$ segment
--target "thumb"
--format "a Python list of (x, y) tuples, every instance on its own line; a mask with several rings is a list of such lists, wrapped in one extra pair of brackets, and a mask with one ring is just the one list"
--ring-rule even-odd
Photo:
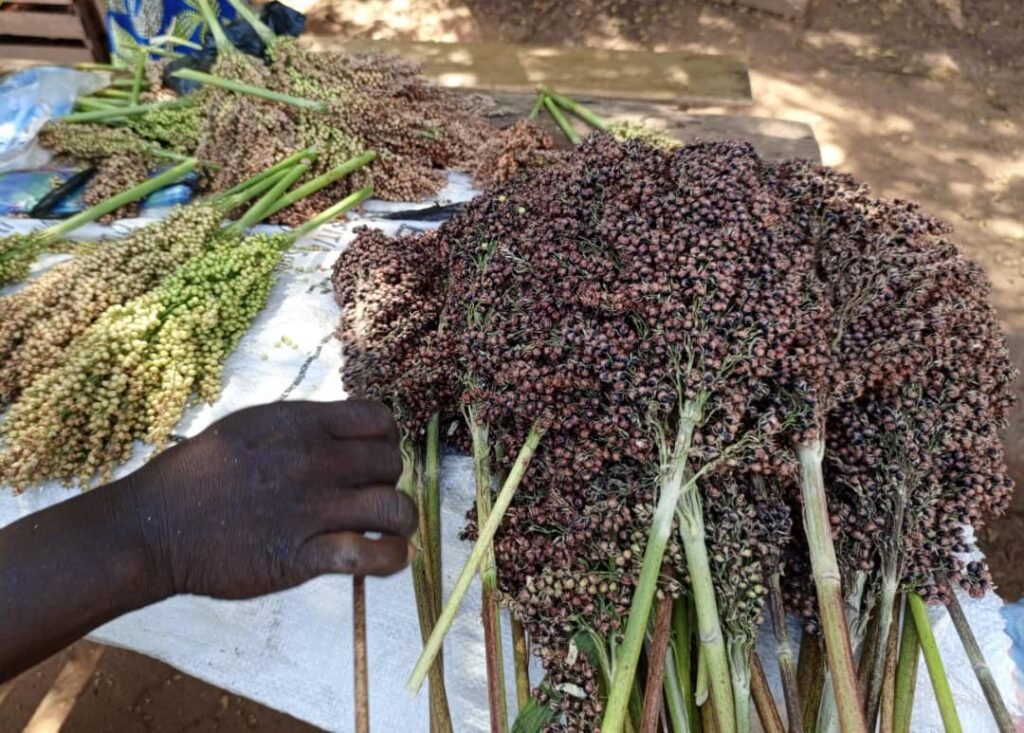
[(312, 577), (328, 573), (376, 576), (388, 576), (404, 568), (411, 560), (414, 554), (412, 546), (405, 538), (385, 535), (377, 539), (371, 539), (357, 533), (347, 532), (338, 532), (317, 535), (304, 542), (299, 554), (300, 563)]

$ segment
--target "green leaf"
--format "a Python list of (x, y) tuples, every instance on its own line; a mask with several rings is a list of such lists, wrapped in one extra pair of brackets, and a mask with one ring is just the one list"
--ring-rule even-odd
[(130, 65), (134, 65), (136, 57), (140, 52), (139, 45), (137, 41), (131, 33), (114, 20), (110, 25), (112, 33), (112, 45), (115, 56), (124, 62)]
[[(535, 698), (531, 698), (527, 705), (521, 708), (513, 725), (511, 733), (539, 733), (556, 721), (557, 716), (549, 704), (540, 704)], [(559, 695), (545, 680), (540, 686), (542, 690), (554, 699), (558, 699)]]
[(201, 17), (197, 12), (190, 10), (185, 10), (176, 15), (173, 21), (172, 29), (170, 34), (183, 39), (191, 39), (195, 31), (202, 23)]

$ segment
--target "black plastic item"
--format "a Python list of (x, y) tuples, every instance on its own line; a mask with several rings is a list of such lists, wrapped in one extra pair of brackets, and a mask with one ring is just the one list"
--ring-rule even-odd
[(217, 55), (215, 49), (211, 50), (203, 48), (205, 50), (172, 60), (163, 69), (162, 78), (164, 86), (171, 89), (181, 97), (202, 88), (201, 84), (195, 81), (183, 79), (173, 76), (174, 72), (181, 69), (194, 69), (204, 72), (208, 72), (216, 61)]
[(74, 175), (40, 199), (36, 205), (28, 212), (28, 217), (36, 219), (46, 219), (53, 218), (53, 211), (64, 198), (89, 181), (97, 171), (97, 167), (91, 166)]
[(465, 201), (446, 205), (436, 205), (424, 208), (396, 211), (370, 216), (373, 218), (386, 220), (411, 221), (443, 222), (455, 215), (461, 213), (465, 207)]
[(261, 12), (261, 19), (276, 35), (296, 37), (304, 32), (306, 21), (305, 15), (275, 0), (265, 4)]

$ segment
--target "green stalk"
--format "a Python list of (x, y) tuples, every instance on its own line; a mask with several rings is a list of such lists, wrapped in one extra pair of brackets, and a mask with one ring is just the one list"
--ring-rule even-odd
[[(490, 728), (493, 733), (502, 733), (506, 730), (508, 717), (505, 692), (504, 669), (500, 623), (500, 611), (497, 601), (497, 572), (493, 544), (487, 543), (480, 567), (482, 591), (482, 618), (484, 633), (490, 719)], [(491, 462), (488, 427), (478, 422), (475, 409), (471, 407), (467, 410), (466, 421), (470, 431), (472, 443), (478, 525), (485, 524), (491, 512)]]
[(572, 145), (578, 145), (582, 140), (565, 117), (560, 108), (548, 96), (543, 96), (543, 104)]
[(785, 729), (775, 703), (760, 659), (755, 651), (751, 656), (751, 695), (761, 723), (762, 730), (766, 733), (785, 733)]
[[(424, 559), (425, 552), (417, 552), (411, 564), (412, 576), (422, 641), (428, 638), (436, 619), (433, 610), (433, 592), (428, 579)], [(440, 655), (430, 671), (429, 694), (429, 704), (431, 733), (451, 733), (452, 728), (445, 686), (442, 657)], [(403, 460), (403, 471), (398, 487), (417, 502), (419, 493), (414, 486), (420, 482), (417, 478), (415, 450), (408, 438), (403, 438), (401, 445)], [(423, 525), (413, 540), (414, 546), (421, 543)]]
[(822, 469), (825, 446), (824, 439), (798, 446), (797, 451), (801, 466), (801, 490), (803, 502), (803, 521), (808, 544), (832, 682), (840, 726), (843, 733), (867, 733), (867, 727), (860, 701), (855, 668), (848, 629), (843, 611), (843, 599), (839, 569), (832, 540)]
[(520, 712), (529, 704), (532, 698), (531, 693), (531, 686), (529, 676), (529, 663), (528, 644), (523, 626), (513, 617), (511, 623), (516, 690), (517, 705)]
[[(865, 571), (856, 571), (852, 582), (843, 597), (844, 616), (849, 633), (851, 646), (854, 657), (856, 658), (869, 626), (867, 614), (861, 614), (861, 608), (867, 576)], [(836, 711), (836, 702), (831, 674), (827, 673), (824, 682), (821, 704), (819, 711), (817, 728), (820, 733), (839, 733), (840, 721)], [(861, 683), (858, 675), (858, 690)]]
[(324, 103), (283, 93), (231, 79), (217, 76), (193, 69), (183, 68), (172, 72), (172, 76), (210, 86), (221, 88), (226, 90), (288, 105), (299, 108), (317, 111), (325, 111), (327, 107)]
[(153, 44), (165, 46), (166, 45), (182, 46), (194, 50), (201, 51), (203, 46), (190, 40), (169, 34), (163, 34), (152, 38), (150, 42)]
[(441, 461), (439, 421), (439, 415), (435, 414), (427, 424), (425, 465), (426, 481), (425, 514), (427, 519), (429, 556), (428, 563), (432, 571), (431, 582), (435, 591), (433, 595), (435, 603), (434, 614), (439, 616), (441, 608), (441, 598), (443, 594), (441, 564), (441, 506), (440, 485)]
[(172, 100), (119, 107), (103, 110), (95, 110), (84, 112), (71, 113), (60, 118), (63, 122), (74, 123), (97, 122), (108, 122), (117, 120), (125, 117), (144, 114), (157, 109), (173, 109), (190, 105), (193, 101), (186, 97)]
[(377, 158), (375, 151), (368, 151), (346, 161), (341, 164), (301, 185), (281, 198), (271, 209), (267, 216), (272, 216), (276, 213), (292, 205), (296, 202), (370, 163)]
[(308, 161), (303, 160), (298, 163), (278, 180), (270, 190), (266, 193), (238, 220), (233, 224), (226, 228), (226, 232), (242, 232), (266, 217), (266, 213), (275, 201), (277, 201), (284, 192), (293, 185), (296, 180), (307, 172), (309, 167)]
[(43, 244), (51, 244), (59, 240), (72, 231), (128, 204), (140, 200), (151, 193), (172, 183), (195, 168), (196, 162), (193, 157), (168, 170), (75, 215), (41, 232), (37, 241)]
[[(96, 97), (110, 98), (105, 101), (121, 100), (128, 100), (132, 98), (132, 93), (129, 91), (112, 87), (106, 87), (95, 94)], [(137, 100), (131, 103), (137, 103)]]
[(353, 208), (372, 196), (373, 192), (372, 186), (365, 186), (333, 205), (299, 227), (293, 230), (293, 234), (296, 239), (327, 223)]
[(131, 104), (138, 105), (145, 68), (145, 55), (139, 54), (136, 64), (130, 96)]
[(227, 36), (217, 17), (215, 12), (207, 0), (196, 0), (196, 6), (200, 13), (208, 29), (213, 35), (218, 54), (223, 55), (231, 55), (239, 52), (230, 41)]
[(258, 17), (244, 0), (228, 0), (239, 16), (246, 21), (250, 25), (260, 38), (268, 49), (272, 48), (277, 42), (277, 37), (269, 27), (264, 23)]
[(675, 676), (681, 696), (684, 701), (687, 729), (694, 732), (699, 728), (699, 721), (692, 669), (691, 642), (692, 635), (691, 631), (692, 625), (690, 621), (691, 607), (687, 599), (681, 598), (676, 600), (673, 607), (673, 657), (675, 661)]
[(427, 671), (440, 651), (444, 639), (451, 627), (458, 609), (465, 597), (474, 576), (477, 572), (518, 487), (541, 440), (543, 432), (539, 425), (533, 425), (519, 452), (507, 478), (497, 496), (487, 521), (479, 528), (478, 537), (444, 607), (436, 625), (407, 682), (407, 690), (416, 694), (421, 687)]
[(217, 194), (217, 198), (225, 198), (241, 192), (267, 178), (273, 177), (282, 170), (290, 168), (299, 161), (305, 159), (312, 161), (316, 159), (316, 151), (312, 148), (306, 148), (288, 156), (272, 166), (224, 191)]
[(670, 724), (669, 729), (674, 733), (694, 733), (695, 729), (690, 727), (687, 706), (678, 673), (678, 666), (674, 643), (669, 646), (666, 662), (664, 684), (664, 695)]
[(607, 132), (608, 128), (608, 122), (589, 109), (569, 98), (557, 93), (545, 86), (540, 87), (541, 93), (551, 99), (562, 108), (570, 112), (592, 127), (603, 132)]
[(134, 83), (132, 78), (114, 78), (110, 81), (110, 85), (103, 90), (104, 91), (115, 89), (121, 90), (126, 89), (130, 90)]
[(951, 591), (947, 609), (988, 703), (1000, 733), (1012, 733), (1015, 729), (1014, 724), (993, 676), (975, 636), (963, 612), (955, 593)]
[(743, 639), (734, 638), (730, 636), (726, 643), (727, 650), (730, 662), (729, 669), (732, 685), (733, 701), (737, 733), (748, 733), (750, 728), (751, 670), (749, 658), (750, 654), (749, 644)]
[(73, 68), (77, 70), (115, 73), (125, 71), (124, 67), (115, 64), (94, 62), (81, 62), (74, 64)]
[[(629, 694), (634, 681), (665, 552), (672, 530), (673, 521), (684, 493), (684, 479), (687, 469), (686, 465), (695, 426), (700, 417), (700, 403), (687, 403), (683, 410), (675, 443), (670, 456), (663, 455), (660, 496), (653, 516), (640, 574), (633, 596), (622, 643), (616, 655), (614, 679), (609, 694), (601, 729), (603, 733), (620, 733), (627, 713)], [(699, 581), (694, 578), (692, 583), (696, 590)]]
[[(145, 53), (172, 59), (182, 58), (186, 55), (172, 49), (162, 47), (158, 45), (149, 44), (144, 46)], [(140, 54), (140, 58), (145, 59), (145, 54)]]
[(916, 626), (908, 605), (904, 607), (902, 629), (897, 666), (893, 708), (893, 733), (909, 733), (920, 654), (920, 646)]
[(103, 111), (124, 109), (125, 105), (114, 99), (99, 99), (92, 97), (83, 96), (76, 99), (74, 104), (76, 108), (85, 111)]
[(907, 598), (927, 667), (946, 733), (961, 733), (962, 729), (958, 717), (954, 700), (934, 636), (932, 632), (924, 602), (917, 593), (909, 593)]
[(798, 687), (795, 659), (786, 623), (785, 611), (782, 599), (780, 574), (777, 572), (772, 574), (769, 580), (769, 592), (768, 603), (775, 643), (775, 649), (783, 690), (790, 733), (803, 733), (802, 712)]
[(290, 171), (286, 169), (278, 172), (272, 176), (262, 180), (242, 191), (230, 197), (218, 196), (210, 199), (209, 203), (224, 212), (229, 212), (241, 206), (254, 198), (262, 196), (279, 182)]
[(697, 673), (694, 690), (694, 696), (695, 704), (699, 707), (703, 707), (709, 700), (708, 672), (707, 668), (706, 653), (703, 646), (698, 643)]
[(528, 116), (528, 119), (535, 120), (539, 115), (540, 111), (544, 106), (544, 100), (546, 96), (543, 92), (538, 92), (535, 102)]

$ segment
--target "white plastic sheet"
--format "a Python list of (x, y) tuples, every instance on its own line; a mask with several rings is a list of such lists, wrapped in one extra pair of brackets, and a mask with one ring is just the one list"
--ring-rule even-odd
[[(147, 654), (202, 679), (331, 731), (352, 731), (351, 583), (345, 578), (323, 578), (289, 591), (247, 602), (223, 602), (194, 597), (178, 597), (120, 618), (93, 633), (94, 639)], [(269, 302), (226, 365), (224, 393), (215, 405), (192, 407), (176, 431), (186, 436), (195, 434), (215, 420), (245, 406), (281, 399), (335, 400), (346, 396), (339, 378), (340, 346), (332, 336), (339, 316), (329, 281), (329, 269), (359, 222), (326, 228), (302, 240), (290, 255)], [(426, 691), (414, 698), (403, 687), (421, 646), (413, 593), (408, 572), (389, 579), (368, 581), (368, 629), (370, 656), (371, 715), (373, 731), (428, 731)], [(444, 648), (449, 698), (457, 732), (488, 730), (485, 673), (478, 589), (471, 591)], [(451, 587), (470, 547), (456, 538), (473, 499), (473, 483), (469, 458), (448, 455), (443, 462), (443, 546), (446, 589)], [(977, 733), (997, 730), (945, 611), (934, 610), (935, 630), (951, 681), (964, 729)], [(962, 601), (998, 683), (1016, 715), (1022, 712), (998, 597), (992, 595), (980, 601)], [(70, 496), (58, 485), (47, 485), (17, 496), (0, 486), (0, 526)], [(924, 733), (943, 730), (922, 662), (912, 729)], [(764, 637), (759, 647), (771, 682), (782, 699), (771, 649)], [(470, 194), (463, 178), (454, 177), (442, 200), (462, 200)], [(420, 225), (367, 221), (390, 232)], [(147, 450), (141, 445), (133, 461), (119, 473), (131, 471), (144, 461)], [(103, 228), (88, 227), (82, 236), (97, 236)], [(8, 221), (1, 223), (23, 228), (31, 224)], [(132, 226), (143, 222), (123, 222), (118, 226)]]

